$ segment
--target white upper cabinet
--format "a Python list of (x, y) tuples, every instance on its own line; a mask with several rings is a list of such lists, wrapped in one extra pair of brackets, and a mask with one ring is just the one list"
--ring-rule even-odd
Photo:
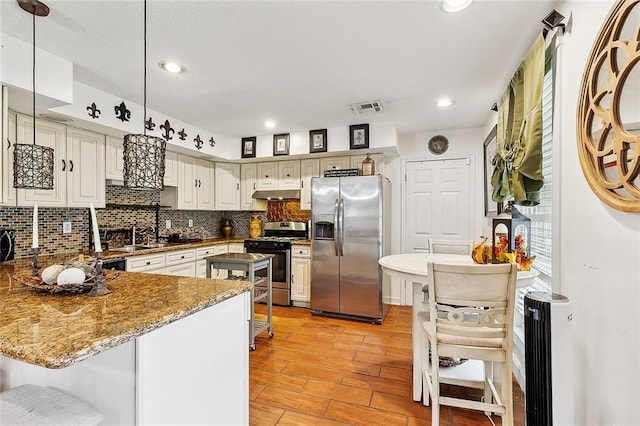
[(300, 160), (300, 171), (301, 175), (300, 184), (301, 184), (300, 205), (301, 210), (311, 210), (311, 178), (320, 176), (320, 168), (318, 159)]
[(290, 189), (295, 190), (300, 189), (300, 160), (292, 160), (290, 161), (282, 161), (278, 162), (278, 174), (279, 178), (278, 185), (278, 189)]
[(257, 190), (261, 190), (296, 189), (300, 189), (300, 161), (296, 160), (280, 161), (257, 163), (257, 172), (258, 176), (257, 183)]
[(246, 163), (241, 165), (241, 210), (247, 210), (251, 211), (262, 210), (266, 210), (267, 206), (266, 200), (257, 200), (252, 197), (253, 193), (257, 190), (257, 174), (258, 172), (257, 163)]
[[(121, 181), (124, 179), (123, 142), (123, 138), (110, 136), (106, 136), (106, 150), (105, 154), (106, 162), (106, 179), (117, 180)], [(167, 151), (165, 158), (165, 166), (164, 185), (175, 187), (178, 183), (178, 157), (176, 153)]]
[(97, 207), (105, 207), (105, 136), (84, 130), (67, 127), (67, 156), (69, 163), (67, 169), (67, 207), (87, 207), (92, 203)]
[(328, 170), (342, 169), (346, 169), (350, 168), (350, 163), (351, 165), (350, 158), (347, 156), (343, 157), (328, 157), (320, 159), (320, 176), (324, 176), (324, 172)]
[(211, 163), (203, 160), (199, 160), (193, 157), (178, 155), (178, 168), (177, 209), (205, 210), (213, 210), (214, 206), (214, 169)]
[[(54, 149), (54, 190), (29, 190), (21, 189), (17, 191), (18, 201), (18, 206), (31, 206), (37, 203), (41, 206), (52, 207), (88, 207), (91, 202), (98, 207), (105, 207), (105, 140), (103, 135), (42, 120), (36, 120), (36, 140), (38, 145), (47, 146)], [(33, 121), (30, 116), (17, 115), (17, 134), (16, 139), (18, 143), (33, 143)]]
[(257, 164), (257, 190), (274, 190), (278, 188), (278, 162), (263, 162)]
[(178, 184), (178, 157), (177, 153), (167, 151), (165, 157), (165, 173), (163, 181), (164, 185), (167, 186), (176, 187)]
[(240, 210), (240, 165), (231, 163), (215, 163), (215, 210)]
[(123, 143), (123, 138), (121, 137), (106, 136), (105, 162), (106, 166), (105, 175), (106, 179), (117, 180), (123, 180), (124, 170), (124, 163), (123, 156), (124, 152)]
[(9, 206), (15, 206), (17, 202), (17, 197), (15, 188), (13, 188), (13, 146), (16, 141), (16, 115), (13, 113), (8, 113), (5, 130), (5, 121), (3, 119), (2, 140), (2, 151), (2, 193), (1, 204)]
[[(375, 174), (383, 174), (384, 166), (384, 158), (383, 154), (371, 154), (371, 159), (375, 160)], [(362, 161), (366, 158), (366, 154), (363, 155), (351, 156), (351, 163), (350, 168), (356, 168), (362, 170)]]

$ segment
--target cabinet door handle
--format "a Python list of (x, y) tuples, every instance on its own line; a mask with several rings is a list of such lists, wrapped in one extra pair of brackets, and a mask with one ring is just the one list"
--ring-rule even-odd
[(11, 148), (11, 143), (9, 139), (7, 139), (7, 144), (8, 142), (7, 149), (9, 149)]
[(240, 190), (240, 185), (241, 184), (237, 183), (237, 190)]
[(195, 184), (195, 187), (198, 187), (198, 180), (196, 179), (194, 180)]
[(71, 160), (69, 160), (70, 166), (70, 170), (68, 171), (73, 172), (73, 166), (74, 168), (73, 163), (73, 161)]
[(253, 186), (254, 191), (256, 188), (256, 184), (254, 181)]
[(301, 188), (304, 188), (304, 180), (302, 180), (301, 183)]
[(199, 187), (201, 187), (201, 180), (199, 180)]
[(66, 169), (66, 161), (63, 159), (61, 160), (63, 165), (62, 171), (64, 172)]

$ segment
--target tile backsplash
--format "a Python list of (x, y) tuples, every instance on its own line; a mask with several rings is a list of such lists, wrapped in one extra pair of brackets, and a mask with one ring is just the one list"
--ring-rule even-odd
[[(267, 211), (201, 211), (160, 209), (158, 213), (159, 235), (161, 239), (166, 238), (171, 234), (178, 233), (181, 238), (216, 238), (221, 236), (220, 229), (223, 219), (230, 219), (234, 225), (233, 238), (248, 238), (249, 221), (253, 215), (259, 215), (262, 221), (293, 221), (308, 222), (310, 212), (301, 210), (299, 201), (269, 201)], [(68, 253), (72, 257), (79, 251), (89, 249), (89, 208), (55, 208), (39, 207), (39, 245), (41, 254)], [(139, 230), (156, 226), (156, 209), (133, 207), (110, 207), (96, 210), (100, 232), (112, 229), (130, 229), (134, 226)], [(29, 207), (4, 207), (0, 208), (0, 229), (8, 228), (16, 230), (15, 258), (24, 258), (31, 255), (33, 209)], [(122, 205), (151, 206), (160, 204), (160, 191), (144, 191), (127, 189), (121, 186), (106, 185), (106, 204), (111, 205)], [(72, 233), (66, 234), (62, 232), (63, 222), (71, 222)], [(171, 220), (171, 229), (165, 229), (166, 220)], [(118, 245), (131, 242), (119, 240)], [(193, 226), (189, 228), (189, 220), (193, 221)]]

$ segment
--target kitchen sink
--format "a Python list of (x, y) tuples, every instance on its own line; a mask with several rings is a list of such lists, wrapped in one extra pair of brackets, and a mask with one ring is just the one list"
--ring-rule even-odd
[(152, 247), (150, 247), (139, 245), (127, 245), (129, 246), (124, 246), (116, 248), (110, 248), (109, 251), (120, 252), (132, 252), (149, 249)]
[(128, 245), (116, 248), (111, 248), (110, 251), (121, 252), (133, 252), (150, 249), (161, 248), (167, 245), (163, 243), (153, 243), (155, 244), (137, 245)]

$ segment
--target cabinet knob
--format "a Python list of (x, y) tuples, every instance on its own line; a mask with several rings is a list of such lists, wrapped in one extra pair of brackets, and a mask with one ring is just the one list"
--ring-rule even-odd
[(288, 177), (290, 177), (290, 174), (285, 175)]
[(146, 265), (150, 265), (151, 263), (152, 262), (148, 261), (147, 260)]
[(182, 257), (181, 255), (181, 259), (184, 259), (185, 258), (184, 254)]

